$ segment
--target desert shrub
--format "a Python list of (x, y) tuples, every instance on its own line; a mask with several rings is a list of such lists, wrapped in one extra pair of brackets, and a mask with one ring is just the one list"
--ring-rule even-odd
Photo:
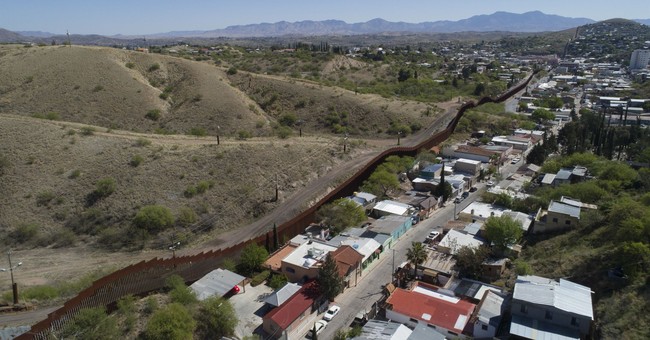
[(9, 237), (15, 242), (21, 244), (34, 240), (37, 236), (40, 228), (38, 224), (32, 223), (23, 223), (18, 226), (14, 231), (10, 233)]
[(77, 169), (75, 169), (70, 173), (68, 177), (69, 179), (73, 179), (77, 178), (81, 175), (81, 171)]
[(182, 305), (177, 303), (173, 303), (165, 307), (156, 311), (149, 320), (146, 327), (145, 338), (152, 339), (160, 339), (177, 340), (192, 339), (194, 331), (196, 327), (196, 322), (189, 311)]
[(0, 176), (2, 176), (11, 165), (11, 163), (5, 155), (1, 154), (0, 155)]
[(133, 62), (127, 62), (125, 65), (127, 68), (132, 69), (136, 66), (135, 65)]
[(193, 96), (192, 99), (193, 102), (198, 102), (202, 100), (203, 96), (202, 94), (197, 94)]
[(291, 136), (293, 131), (292, 130), (292, 129), (286, 126), (281, 126), (276, 129), (276, 134), (279, 138), (284, 139), (285, 139)]
[(168, 93), (164, 92), (163, 92), (159, 94), (159, 98), (165, 100), (167, 100), (169, 96)]
[(143, 161), (144, 160), (142, 156), (138, 155), (134, 155), (131, 159), (129, 163), (132, 167), (138, 167)]
[(265, 270), (252, 277), (250, 285), (254, 287), (262, 283), (269, 278), (269, 277), (271, 273), (269, 270)]
[(145, 118), (155, 121), (157, 121), (161, 116), (161, 111), (158, 109), (151, 109), (153, 110), (149, 110), (145, 115)]
[(249, 131), (243, 130), (241, 130), (237, 132), (238, 136), (239, 139), (244, 140), (252, 137), (252, 135)]
[(83, 127), (81, 130), (81, 135), (85, 136), (89, 136), (94, 134), (95, 130), (93, 127)]
[(46, 191), (38, 194), (37, 194), (36, 198), (36, 202), (37, 206), (48, 206), (55, 197), (54, 193), (50, 191)]
[(154, 296), (149, 296), (146, 300), (145, 298), (144, 306), (142, 310), (144, 314), (149, 315), (155, 312), (159, 307), (159, 306), (158, 302)]
[(278, 121), (281, 125), (288, 126), (293, 126), (297, 121), (298, 120), (296, 115), (294, 114), (296, 113), (286, 113), (281, 116)]
[(149, 72), (153, 72), (160, 69), (160, 64), (156, 63), (155, 63), (151, 65), (150, 66), (148, 69)]
[(185, 305), (189, 305), (197, 302), (197, 298), (193, 290), (188, 287), (185, 283), (183, 279), (178, 275), (172, 275), (165, 281), (168, 288), (170, 289), (169, 294), (170, 298), (173, 303), (179, 303)]
[(59, 290), (53, 286), (47, 285), (42, 285), (38, 286), (35, 286), (22, 289), (21, 296), (23, 300), (34, 301), (48, 301), (59, 297), (60, 295)]
[(278, 289), (285, 285), (288, 281), (287, 277), (283, 274), (273, 274), (270, 279), (268, 283), (269, 287), (273, 288), (274, 289)]
[(151, 145), (152, 142), (150, 140), (141, 137), (136, 140), (135, 145), (137, 147), (145, 147)]
[(194, 136), (201, 137), (207, 136), (207, 130), (199, 127), (200, 128), (191, 128), (189, 134)]
[(49, 243), (55, 248), (71, 247), (75, 245), (77, 238), (73, 231), (69, 229), (61, 229), (52, 235), (52, 242)]
[(230, 75), (234, 75), (238, 72), (237, 67), (236, 69), (233, 65), (233, 67), (231, 67), (227, 70), (227, 74)]
[(186, 198), (190, 198), (194, 197), (197, 193), (197, 190), (195, 186), (188, 186), (183, 193)]
[(92, 90), (92, 92), (96, 93), (97, 92), (101, 91), (105, 88), (101, 85), (96, 85)]
[(109, 196), (115, 191), (116, 187), (116, 183), (114, 179), (109, 177), (110, 178), (104, 178), (99, 180), (96, 184), (96, 188), (93, 192), (100, 198), (104, 198)]
[(177, 222), (182, 226), (188, 226), (196, 222), (198, 219), (197, 215), (193, 209), (189, 207), (184, 207), (180, 208), (179, 213), (177, 218)]
[(136, 215), (133, 221), (136, 227), (152, 232), (160, 231), (172, 226), (174, 223), (175, 219), (170, 209), (159, 205), (149, 205), (140, 209)]

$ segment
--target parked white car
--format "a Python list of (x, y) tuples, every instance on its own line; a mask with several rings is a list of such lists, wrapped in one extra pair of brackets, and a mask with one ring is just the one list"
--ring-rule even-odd
[(339, 312), (340, 311), (340, 307), (336, 305), (332, 305), (327, 311), (323, 317), (323, 319), (327, 321), (331, 321)]
[(314, 338), (314, 328), (317, 336), (319, 334), (325, 329), (326, 325), (327, 327), (328, 322), (324, 320), (320, 320), (315, 323), (313, 328), (308, 332), (308, 334), (310, 338)]

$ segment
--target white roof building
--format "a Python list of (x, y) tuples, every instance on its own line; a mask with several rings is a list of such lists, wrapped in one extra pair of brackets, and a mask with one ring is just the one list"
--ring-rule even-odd
[(394, 201), (389, 200), (385, 200), (377, 203), (372, 209), (375, 210), (394, 215), (402, 216), (406, 216), (410, 214), (410, 213), (414, 208), (410, 205)]
[(592, 292), (590, 288), (562, 279), (558, 281), (538, 276), (531, 275), (529, 276), (518, 276), (513, 293), (513, 299), (524, 301), (535, 304), (542, 305), (551, 306), (569, 313), (580, 315), (593, 319)]
[(484, 244), (484, 241), (475, 237), (474, 235), (468, 234), (452, 229), (443, 238), (438, 245), (439, 248), (443, 248), (448, 249), (448, 253), (449, 253), (455, 256), (460, 249), (465, 246), (472, 248), (477, 248)]

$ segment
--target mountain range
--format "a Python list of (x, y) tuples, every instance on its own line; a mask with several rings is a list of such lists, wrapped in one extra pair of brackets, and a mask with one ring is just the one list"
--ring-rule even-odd
[[(145, 35), (147, 39), (207, 38), (215, 38), (220, 37), (229, 38), (262, 37), (345, 35), (352, 35), (394, 33), (445, 33), (468, 32), (536, 32), (559, 31), (596, 22), (588, 18), (575, 18), (546, 14), (539, 11), (533, 11), (520, 14), (500, 11), (487, 15), (477, 15), (469, 18), (456, 21), (446, 20), (416, 23), (398, 22), (393, 22), (378, 18), (358, 23), (347, 23), (340, 20), (307, 21), (290, 22), (284, 21), (273, 23), (265, 23), (229, 26), (225, 28), (205, 31), (175, 31)], [(27, 31), (13, 32), (0, 29), (0, 42), (12, 42), (30, 40), (27, 38), (45, 39), (53, 37), (60, 37), (64, 35), (38, 31)], [(142, 39), (143, 35), (114, 35), (106, 38), (121, 40)], [(635, 21), (646, 25), (650, 25), (650, 19), (635, 19)]]

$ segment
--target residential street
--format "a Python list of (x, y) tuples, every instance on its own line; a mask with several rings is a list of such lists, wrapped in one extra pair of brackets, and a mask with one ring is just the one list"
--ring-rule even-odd
[[(394, 262), (392, 249), (385, 251), (379, 260), (372, 264), (374, 268), (364, 274), (357, 286), (348, 289), (338, 297), (334, 303), (342, 307), (339, 313), (319, 336), (320, 339), (332, 339), (338, 329), (344, 329), (348, 327), (358, 312), (369, 309), (372, 304), (381, 298), (382, 286), (390, 282), (394, 263), (395, 267), (406, 261), (406, 252), (414, 241), (420, 242), (424, 241), (428, 233), (437, 226), (441, 226), (453, 218), (454, 204), (449, 202), (446, 207), (436, 210), (431, 217), (415, 225), (403, 236), (398, 241), (394, 246)], [(472, 194), (457, 206), (457, 213), (478, 198), (483, 191), (484, 183), (480, 183), (476, 186), (480, 189)]]

